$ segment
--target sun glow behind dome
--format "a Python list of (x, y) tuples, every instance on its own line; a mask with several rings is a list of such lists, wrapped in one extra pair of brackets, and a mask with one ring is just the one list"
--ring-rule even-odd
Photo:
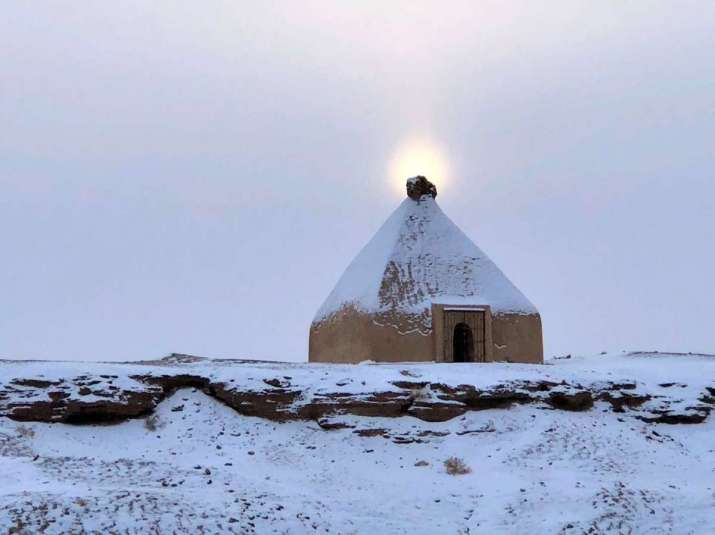
[(412, 140), (400, 146), (390, 161), (389, 168), (389, 175), (392, 189), (401, 195), (405, 194), (405, 183), (407, 178), (422, 175), (426, 177), (437, 185), (438, 191), (442, 191), (448, 183), (448, 165), (444, 154), (437, 145), (427, 140)]

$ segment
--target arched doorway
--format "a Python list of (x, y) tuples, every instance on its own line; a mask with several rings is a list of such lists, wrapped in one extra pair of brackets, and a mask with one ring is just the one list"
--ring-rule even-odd
[(472, 330), (466, 323), (459, 323), (454, 327), (453, 340), (453, 356), (454, 362), (472, 362), (474, 359), (474, 340)]

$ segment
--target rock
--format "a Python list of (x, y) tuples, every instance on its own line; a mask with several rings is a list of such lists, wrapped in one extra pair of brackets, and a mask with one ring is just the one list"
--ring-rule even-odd
[(547, 392), (558, 386), (558, 383), (550, 381), (539, 381), (535, 383), (526, 383), (521, 387), (530, 392)]
[(417, 435), (420, 437), (442, 437), (447, 436), (451, 434), (449, 431), (441, 431), (423, 430), (425, 431), (420, 431)]
[(418, 202), (425, 195), (436, 198), (437, 194), (436, 186), (425, 177), (420, 175), (408, 179), (406, 185), (407, 193), (408, 197)]
[(422, 402), (415, 402), (408, 411), (408, 414), (426, 422), (445, 422), (463, 414), (469, 409), (462, 404), (449, 403), (431, 402), (424, 403)]
[[(246, 416), (262, 417), (269, 420), (282, 422), (301, 418), (295, 412), (290, 410), (296, 399), (301, 395), (301, 391), (297, 390), (274, 389), (262, 391), (242, 391), (234, 389), (230, 384), (222, 383), (213, 383), (207, 393), (218, 399), (238, 412)], [(315, 418), (306, 417), (306, 419), (316, 419), (325, 413), (321, 413)]]
[(80, 399), (73, 399), (61, 392), (48, 392), (51, 401), (38, 401), (30, 403), (9, 404), (7, 414), (12, 419), (18, 421), (27, 421), (60, 422), (74, 424), (110, 423), (143, 416), (152, 412), (159, 400), (152, 392), (123, 392), (121, 399), (110, 399), (98, 401), (85, 402)]
[(36, 379), (15, 379), (10, 383), (12, 384), (20, 386), (36, 388), (47, 388), (51, 386), (55, 386), (59, 385), (63, 381), (52, 381)]
[[(469, 429), (461, 431), (456, 432), (457, 436), (462, 436), (471, 434), (486, 433), (494, 432), (497, 430), (494, 426), (493, 422), (490, 421), (484, 426), (478, 429)], [(548, 432), (552, 430), (547, 430)]]
[(392, 381), (393, 385), (399, 388), (409, 390), (420, 390), (431, 384), (426, 381), (419, 382), (405, 381)]
[(275, 388), (286, 388), (290, 386), (290, 382), (286, 380), (282, 380), (277, 378), (272, 378), (274, 379), (265, 379), (262, 381), (266, 384)]
[(429, 462), (425, 461), (426, 460), (422, 460), (417, 462), (413, 465), (416, 467), (422, 467), (429, 466)]
[(616, 412), (625, 412), (625, 408), (634, 409), (639, 407), (652, 398), (648, 395), (634, 395), (622, 392), (617, 396), (612, 395), (610, 392), (603, 392), (598, 399), (610, 403), (615, 413)]
[(328, 430), (351, 429), (356, 426), (346, 423), (346, 422), (331, 420), (327, 418), (322, 418), (317, 420), (318, 425), (324, 430)]
[(176, 375), (162, 375), (158, 376), (150, 375), (144, 375), (130, 376), (131, 379), (147, 384), (159, 387), (163, 390), (164, 394), (167, 395), (180, 388), (185, 388), (190, 387), (202, 390), (208, 387), (209, 381), (207, 378), (195, 375), (187, 374), (178, 374)]
[(357, 429), (352, 432), (362, 437), (372, 437), (381, 436), (387, 438), (388, 436), (388, 430), (384, 428), (375, 428), (371, 429)]
[(697, 413), (677, 413), (665, 411), (654, 417), (638, 417), (643, 421), (648, 423), (671, 424), (669, 425), (684, 424), (699, 424), (705, 421), (709, 413), (705, 411)]
[(547, 401), (553, 408), (562, 410), (573, 411), (584, 411), (590, 409), (593, 405), (593, 398), (591, 393), (587, 391), (582, 391), (573, 393), (561, 392), (551, 392), (547, 400)]
[(368, 395), (359, 395), (336, 393), (317, 394), (310, 403), (299, 408), (298, 413), (294, 414), (293, 418), (318, 420), (336, 413), (373, 417), (397, 417), (405, 415), (413, 403), (410, 391), (403, 392), (378, 392)]

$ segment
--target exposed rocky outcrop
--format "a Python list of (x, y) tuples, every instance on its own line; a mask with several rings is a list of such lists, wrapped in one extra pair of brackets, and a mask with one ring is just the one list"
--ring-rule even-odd
[(583, 411), (591, 409), (594, 403), (592, 393), (588, 391), (581, 391), (577, 392), (550, 392), (547, 402), (555, 409), (571, 411)]
[(10, 391), (16, 395), (9, 395), (0, 405), (0, 414), (18, 421), (58, 422), (79, 424), (94, 423), (110, 423), (143, 416), (152, 412), (157, 404), (164, 396), (150, 388), (145, 391), (128, 391), (102, 392), (103, 399), (88, 400), (83, 397), (75, 398), (62, 390), (45, 392), (49, 400), (42, 399), (41, 392), (33, 391), (30, 399), (25, 395), (27, 391)]
[(244, 371), (255, 370), (247, 364), (233, 363), (230, 374), (214, 375), (209, 364), (186, 373), (183, 368), (190, 365), (173, 360), (171, 369), (163, 361), (161, 373), (156, 373), (149, 363), (144, 363), (145, 373), (83, 375), (52, 380), (33, 376), (15, 377), (6, 382), (0, 381), (0, 415), (20, 421), (60, 422), (74, 424), (110, 423), (149, 415), (158, 404), (177, 389), (189, 387), (198, 389), (229, 406), (242, 415), (264, 418), (274, 421), (314, 420), (325, 430), (350, 427), (334, 419), (336, 415), (347, 415), (397, 418), (408, 415), (429, 422), (443, 422), (472, 411), (509, 408), (515, 405), (532, 404), (542, 409), (573, 411), (590, 411), (597, 403), (618, 413), (628, 413), (646, 422), (669, 424), (703, 423), (715, 406), (715, 388), (708, 388), (691, 404), (683, 404), (681, 399), (649, 392), (635, 382), (600, 382), (589, 385), (545, 380), (523, 380), (506, 382), (483, 388), (465, 384), (396, 379), (385, 383), (379, 388), (359, 388), (352, 379), (334, 378), (325, 370), (320, 386), (295, 380), (283, 370), (272, 368), (274, 374), (246, 378)]
[(699, 424), (705, 421), (710, 412), (710, 409), (698, 412), (680, 413), (668, 411), (656, 412), (656, 415), (652, 417), (640, 416), (639, 418), (644, 421), (650, 423), (673, 424)]

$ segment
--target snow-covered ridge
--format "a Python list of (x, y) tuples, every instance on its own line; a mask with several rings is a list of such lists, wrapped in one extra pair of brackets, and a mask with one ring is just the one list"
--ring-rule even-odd
[(384, 317), (395, 317), (407, 314), (422, 318), (420, 328), (422, 332), (431, 330), (430, 306), (432, 302), (455, 304), (489, 305), (495, 314), (505, 313), (536, 314), (536, 308), (509, 280), (493, 262), (443, 212), (432, 197), (426, 196), (419, 201), (406, 198), (351, 263), (316, 315), (314, 322), (320, 322), (347, 308)]
[[(715, 404), (715, 357), (694, 355), (626, 354), (552, 360), (545, 365), (483, 364), (426, 364), (328, 365), (209, 360), (180, 355), (141, 363), (24, 362), (0, 360), (0, 459), (0, 532), (45, 535), (119, 533), (270, 534), (274, 533), (423, 535), (444, 534), (694, 534), (707, 532), (715, 505), (715, 453), (712, 443), (715, 421), (707, 415)], [(448, 460), (462, 462), (462, 472), (450, 472)], [(62, 423), (110, 423), (114, 425), (66, 425)]]
[(395, 417), (409, 415), (428, 421), (445, 421), (473, 410), (504, 408), (520, 404), (537, 404), (546, 408), (570, 410), (590, 410), (596, 403), (647, 421), (667, 423), (698, 423), (705, 420), (715, 406), (715, 358), (707, 357), (646, 354), (627, 355), (557, 360), (545, 365), (489, 364), (419, 364), (337, 365), (266, 363), (202, 359), (172, 356), (164, 360), (140, 363), (0, 362), (0, 414), (16, 420), (80, 423), (114, 421), (148, 415), (170, 393), (181, 387), (196, 387), (242, 414), (276, 420), (321, 420), (345, 414)]

